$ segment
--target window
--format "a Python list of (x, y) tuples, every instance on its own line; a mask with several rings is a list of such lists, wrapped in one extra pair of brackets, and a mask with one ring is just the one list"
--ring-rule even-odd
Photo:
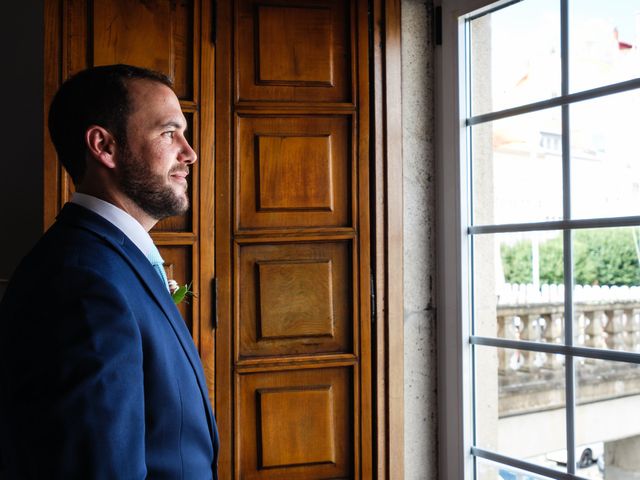
[(490, 2), (475, 0), (442, 0), (442, 41), (437, 51), (438, 185), (438, 265), (440, 477), (491, 480), (635, 478), (640, 475), (640, 296), (640, 139), (637, 117), (640, 107), (640, 4), (635, 0), (529, 0)]

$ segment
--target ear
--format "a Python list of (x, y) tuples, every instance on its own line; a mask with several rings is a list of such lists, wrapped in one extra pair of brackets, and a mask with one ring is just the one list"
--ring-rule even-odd
[(85, 134), (85, 140), (89, 155), (106, 167), (112, 169), (116, 167), (115, 158), (116, 142), (112, 134), (106, 129), (96, 125), (92, 125), (87, 130)]

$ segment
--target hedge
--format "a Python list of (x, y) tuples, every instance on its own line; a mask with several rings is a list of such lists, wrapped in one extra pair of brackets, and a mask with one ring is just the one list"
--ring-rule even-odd
[[(640, 285), (640, 263), (636, 249), (635, 243), (640, 234), (635, 239), (631, 228), (617, 229), (579, 230), (574, 232), (574, 276), (576, 285), (625, 285), (629, 286)], [(513, 244), (501, 244), (501, 255), (506, 283), (532, 283), (532, 253), (530, 240), (523, 240)], [(563, 248), (562, 235), (539, 243), (540, 284), (563, 284)]]

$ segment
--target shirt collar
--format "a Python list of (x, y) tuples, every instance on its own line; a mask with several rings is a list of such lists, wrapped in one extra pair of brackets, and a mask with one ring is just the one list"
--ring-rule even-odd
[(74, 192), (70, 202), (81, 206), (88, 209), (97, 214), (118, 228), (148, 257), (156, 248), (148, 232), (143, 228), (141, 224), (125, 211), (114, 205), (91, 195)]

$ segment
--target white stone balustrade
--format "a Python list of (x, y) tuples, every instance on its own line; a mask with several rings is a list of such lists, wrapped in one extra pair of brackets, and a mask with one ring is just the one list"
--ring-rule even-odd
[[(574, 345), (640, 352), (640, 287), (576, 286), (574, 292)], [(564, 289), (562, 285), (542, 285), (539, 291), (531, 285), (518, 285), (506, 284), (498, 296), (498, 335), (502, 338), (517, 339), (555, 343), (562, 343), (564, 339)], [(533, 369), (536, 363), (531, 356), (525, 356), (526, 360), (510, 367)], [(544, 362), (545, 367), (552, 366), (548, 362)], [(501, 363), (501, 368), (507, 365)], [(557, 363), (551, 362), (557, 367)]]
[[(574, 345), (634, 352), (640, 352), (640, 287), (576, 286), (573, 294), (574, 306)], [(564, 289), (562, 285), (544, 285), (538, 290), (529, 285), (506, 285), (499, 291), (497, 310), (497, 333), (500, 338), (562, 344), (564, 340)], [(537, 409), (563, 405), (564, 357), (560, 355), (504, 349), (500, 349), (498, 366), (500, 377), (501, 414), (509, 414), (520, 408), (527, 409), (522, 400), (530, 401), (530, 409)], [(640, 393), (640, 369), (635, 365), (625, 363), (576, 358), (575, 363), (578, 370), (578, 382), (585, 385), (594, 380), (588, 391), (591, 400)], [(631, 387), (614, 395), (608, 385), (623, 377), (629, 379), (630, 374), (639, 381), (625, 382)], [(585, 386), (583, 395), (587, 395)]]

